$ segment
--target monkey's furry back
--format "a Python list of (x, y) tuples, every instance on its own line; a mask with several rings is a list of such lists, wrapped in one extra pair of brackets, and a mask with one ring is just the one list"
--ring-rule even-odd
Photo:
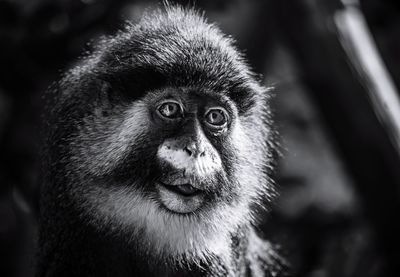
[[(245, 117), (251, 106), (258, 106), (251, 111), (257, 114), (259, 119), (253, 124), (271, 129), (266, 90), (256, 82), (244, 59), (235, 48), (231, 39), (225, 36), (214, 26), (206, 22), (197, 12), (176, 7), (167, 7), (165, 12), (160, 10), (146, 14), (137, 25), (129, 25), (115, 36), (105, 38), (97, 45), (92, 53), (82, 59), (79, 64), (67, 73), (49, 97), (53, 99), (48, 108), (47, 121), (47, 139), (44, 155), (44, 182), (41, 189), (40, 246), (38, 276), (82, 275), (111, 275), (124, 276), (128, 273), (147, 275), (146, 268), (126, 269), (133, 256), (138, 264), (148, 262), (139, 250), (120, 251), (127, 247), (124, 236), (115, 238), (116, 231), (104, 225), (105, 233), (99, 233), (91, 226), (99, 223), (81, 212), (80, 208), (86, 204), (77, 200), (84, 189), (71, 189), (71, 183), (80, 183), (83, 187), (88, 181), (81, 177), (90, 172), (109, 169), (107, 159), (100, 146), (96, 146), (95, 153), (82, 147), (79, 154), (88, 158), (84, 162), (68, 149), (80, 130), (82, 118), (88, 118), (100, 107), (104, 108), (102, 99), (96, 96), (91, 92), (107, 90), (107, 82), (112, 82), (117, 90), (125, 84), (127, 67), (134, 66), (128, 75), (142, 79), (141, 85), (131, 84), (135, 88), (127, 97), (134, 101), (140, 98), (134, 91), (145, 91), (163, 78), (158, 73), (167, 76), (168, 86), (203, 86), (216, 91), (224, 91), (238, 103), (238, 113)], [(228, 266), (217, 260), (208, 274), (214, 276), (225, 276), (240, 271), (240, 276), (275, 276), (279, 273), (283, 274), (285, 263), (276, 253), (270, 243), (261, 240), (250, 225), (254, 222), (250, 219), (232, 239), (238, 245), (232, 246), (235, 264)], [(271, 157), (274, 143), (271, 132), (266, 132), (267, 137), (254, 137), (261, 144), (266, 144), (269, 150), (265, 159), (264, 170), (269, 171), (273, 161)], [(258, 190), (259, 197), (273, 198), (274, 190), (269, 180), (265, 180), (265, 185)], [(155, 261), (153, 275), (162, 272), (162, 266)], [(201, 268), (194, 268), (191, 274), (206, 275)], [(245, 95), (244, 91), (251, 91), (255, 94), (252, 98)], [(245, 264), (248, 268), (244, 271), (239, 268)], [(105, 159), (93, 159), (92, 154)], [(82, 165), (72, 167), (71, 162)], [(107, 221), (100, 222), (105, 225), (113, 220)], [(254, 101), (264, 103), (255, 105)], [(75, 173), (77, 167), (80, 174)]]

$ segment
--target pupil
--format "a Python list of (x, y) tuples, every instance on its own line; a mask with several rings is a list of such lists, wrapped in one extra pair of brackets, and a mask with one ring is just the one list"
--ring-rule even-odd
[(215, 111), (211, 111), (208, 116), (209, 120), (210, 123), (213, 124), (218, 125), (224, 123), (224, 116), (222, 112), (217, 110), (213, 110)]
[(162, 115), (166, 117), (170, 117), (170, 118), (178, 116), (179, 108), (178, 104), (172, 103), (164, 103), (160, 108), (159, 110)]

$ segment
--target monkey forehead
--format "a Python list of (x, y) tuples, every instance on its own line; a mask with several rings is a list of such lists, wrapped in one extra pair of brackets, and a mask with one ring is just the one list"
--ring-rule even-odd
[[(197, 86), (207, 88), (214, 91), (223, 91), (229, 93), (235, 102), (243, 106), (256, 102), (253, 95), (265, 93), (265, 89), (256, 81), (245, 60), (235, 47), (232, 39), (224, 35), (215, 25), (207, 23), (205, 19), (194, 10), (177, 7), (169, 7), (164, 11), (158, 10), (145, 14), (140, 22), (135, 25), (129, 25), (115, 36), (107, 39), (100, 43), (91, 58), (91, 71), (95, 70), (96, 74), (115, 75), (122, 73), (140, 71), (140, 78), (144, 72), (157, 72), (153, 75), (162, 76), (165, 80), (166, 85), (173, 86)], [(146, 76), (140, 79), (153, 79)]]

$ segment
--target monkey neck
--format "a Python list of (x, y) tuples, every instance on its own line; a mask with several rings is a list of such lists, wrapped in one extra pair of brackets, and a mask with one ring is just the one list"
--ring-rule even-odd
[(51, 220), (51, 224), (46, 224), (46, 218), (42, 222), (39, 259), (37, 276), (244, 276), (250, 265), (248, 261), (249, 234), (253, 230), (248, 226), (243, 226), (225, 242), (229, 247), (231, 253), (226, 253), (226, 258), (215, 257), (207, 264), (191, 264), (183, 266), (174, 266), (164, 262), (159, 262), (149, 257), (136, 247), (128, 244), (123, 238), (108, 237), (85, 225), (78, 221), (75, 217), (66, 215), (58, 222)]

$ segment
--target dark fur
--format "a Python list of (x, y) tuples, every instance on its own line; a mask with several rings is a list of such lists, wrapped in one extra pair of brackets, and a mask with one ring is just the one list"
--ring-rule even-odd
[[(54, 103), (49, 106), (47, 143), (45, 152), (44, 181), (41, 191), (40, 220), (40, 249), (37, 276), (248, 276), (276, 276), (283, 273), (284, 263), (274, 251), (269, 243), (261, 241), (255, 234), (251, 225), (254, 221), (249, 218), (247, 223), (237, 229), (226, 243), (231, 245), (232, 251), (230, 264), (214, 256), (205, 261), (162, 259), (150, 253), (139, 229), (133, 237), (128, 231), (118, 225), (110, 225), (108, 219), (100, 220), (89, 218), (82, 210), (86, 204), (81, 197), (95, 186), (104, 187), (114, 185), (123, 187), (132, 179), (136, 180), (142, 192), (152, 194), (152, 188), (145, 185), (158, 178), (159, 168), (154, 162), (155, 150), (161, 138), (176, 134), (179, 130), (164, 128), (162, 132), (149, 130), (135, 141), (125, 141), (127, 148), (123, 156), (111, 157), (108, 163), (99, 159), (102, 149), (101, 139), (109, 135), (112, 130), (107, 129), (111, 121), (120, 118), (128, 106), (139, 99), (151, 99), (152, 95), (147, 92), (168, 88), (184, 88), (190, 95), (198, 93), (227, 96), (237, 110), (238, 119), (246, 123), (258, 143), (253, 150), (255, 155), (262, 155), (263, 162), (247, 174), (257, 175), (262, 183), (258, 189), (258, 197), (271, 199), (274, 194), (268, 175), (272, 161), (273, 140), (271, 136), (267, 92), (255, 79), (242, 57), (232, 45), (232, 41), (194, 12), (168, 7), (166, 12), (159, 11), (146, 15), (138, 25), (129, 26), (115, 36), (103, 40), (92, 54), (81, 61), (75, 68), (68, 72), (54, 91)], [(210, 182), (222, 184), (220, 189), (210, 189), (208, 206), (204, 208), (212, 210), (222, 203), (239, 201), (243, 186), (236, 180), (235, 173), (240, 160), (230, 144), (230, 134), (210, 139), (222, 157), (225, 173)], [(259, 199), (251, 199), (254, 205), (258, 205)]]

